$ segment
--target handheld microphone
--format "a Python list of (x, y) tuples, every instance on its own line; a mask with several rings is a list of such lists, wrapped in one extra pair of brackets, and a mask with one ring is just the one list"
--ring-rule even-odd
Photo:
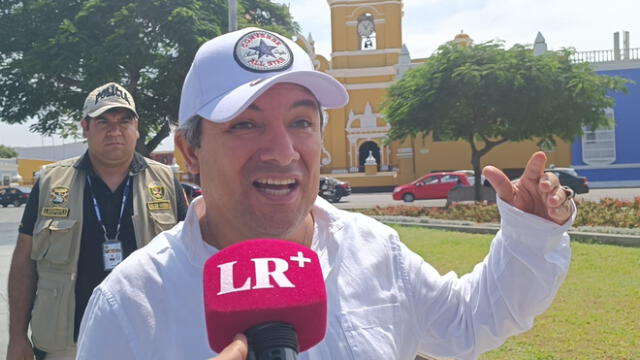
[(241, 242), (225, 248), (208, 259), (204, 267), (204, 304), (209, 343), (212, 350), (219, 353), (229, 344), (237, 333), (244, 332), (248, 339), (249, 347), (249, 359), (264, 360), (296, 360), (298, 352), (308, 350), (324, 338), (326, 329), (326, 291), (318, 256), (310, 249), (294, 242), (275, 239), (255, 239)]

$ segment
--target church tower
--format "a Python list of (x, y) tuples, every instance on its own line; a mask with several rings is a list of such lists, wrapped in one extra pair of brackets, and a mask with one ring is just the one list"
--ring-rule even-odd
[[(350, 174), (351, 185), (372, 186), (395, 183), (392, 179), (383, 179), (385, 175), (392, 176), (392, 171), (397, 170), (396, 145), (386, 146), (383, 141), (389, 128), (380, 111), (380, 105), (384, 99), (387, 88), (398, 78), (400, 57), (403, 51), (401, 26), (402, 14), (402, 0), (327, 0), (331, 10), (332, 36), (332, 49), (330, 67), (325, 71), (344, 84), (349, 93), (350, 101), (343, 109), (328, 110), (324, 138), (324, 147), (321, 172), (329, 174)], [(365, 162), (370, 154), (375, 158), (378, 168), (377, 181), (367, 180), (364, 171)]]

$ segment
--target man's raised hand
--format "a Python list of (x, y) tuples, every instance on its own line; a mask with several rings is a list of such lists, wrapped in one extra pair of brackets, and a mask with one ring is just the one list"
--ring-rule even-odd
[(486, 166), (483, 170), (483, 174), (495, 189), (497, 195), (504, 201), (521, 210), (552, 221), (558, 224), (563, 224), (571, 217), (572, 211), (571, 201), (567, 201), (567, 193), (560, 185), (558, 177), (554, 174), (544, 172), (547, 157), (543, 152), (536, 152), (530, 158), (522, 176), (518, 181), (513, 182), (500, 170), (492, 166)]

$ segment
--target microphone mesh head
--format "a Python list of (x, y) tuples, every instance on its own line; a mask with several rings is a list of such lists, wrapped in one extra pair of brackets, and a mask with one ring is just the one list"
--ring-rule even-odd
[(205, 312), (210, 348), (219, 353), (230, 343), (235, 335), (256, 325), (272, 322), (284, 322), (292, 325), (297, 333), (300, 351), (304, 351), (318, 343), (324, 338), (326, 330), (326, 291), (322, 272), (317, 254), (310, 249), (294, 242), (276, 239), (255, 239), (241, 242), (228, 247), (215, 254), (204, 265), (204, 294)]

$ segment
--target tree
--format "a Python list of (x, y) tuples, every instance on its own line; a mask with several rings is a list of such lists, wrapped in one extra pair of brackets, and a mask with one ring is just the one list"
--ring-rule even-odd
[(0, 158), (15, 158), (19, 155), (18, 154), (13, 148), (7, 146), (1, 145), (0, 146)]
[(607, 95), (611, 91), (626, 91), (626, 79), (596, 75), (588, 63), (575, 63), (571, 61), (572, 49), (565, 49), (555, 52), (550, 51), (540, 56), (534, 56), (531, 47), (516, 45), (506, 51), (501, 43), (493, 41), (464, 47), (452, 42), (441, 46), (425, 63), (409, 71), (389, 89), (387, 99), (383, 105), (383, 111), (391, 127), (387, 140), (400, 140), (412, 136), (425, 136), (430, 133), (435, 133), (443, 140), (463, 140), (469, 144), (471, 151), (471, 162), (475, 175), (475, 195), (478, 200), (481, 188), (480, 158), (502, 143), (535, 139), (540, 139), (540, 143), (555, 145), (554, 137), (570, 142), (577, 136), (581, 135), (583, 126), (593, 128), (609, 125), (604, 110), (613, 106), (613, 99)]
[[(77, 135), (82, 104), (89, 91), (102, 84), (112, 81), (118, 82), (128, 89), (135, 99), (140, 117), (140, 138), (136, 149), (147, 156), (170, 132), (169, 123), (176, 122), (182, 83), (197, 49), (204, 42), (228, 30), (227, 0), (81, 0), (65, 1), (43, 0), (5, 0), (0, 11), (0, 68), (0, 122), (21, 123), (33, 118), (38, 120), (30, 130), (47, 135), (57, 133), (65, 137)], [(238, 27), (258, 26), (290, 36), (298, 31), (298, 26), (292, 19), (287, 7), (267, 0), (240, 0), (238, 6)]]

